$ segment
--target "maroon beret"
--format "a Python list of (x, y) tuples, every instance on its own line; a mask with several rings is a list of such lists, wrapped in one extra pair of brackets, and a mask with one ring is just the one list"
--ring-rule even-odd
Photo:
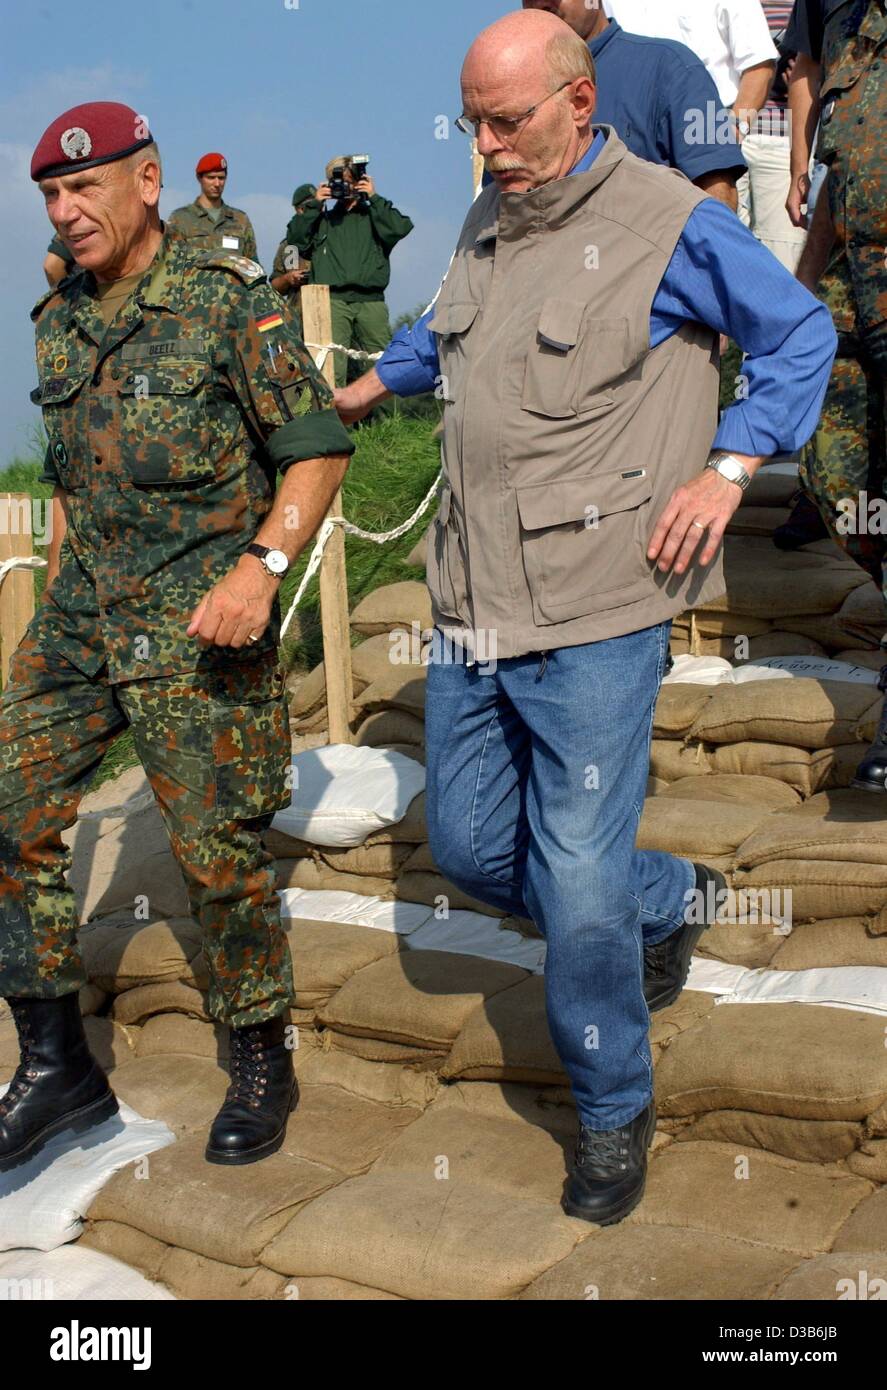
[(196, 173), (198, 176), (214, 172), (227, 172), (227, 162), (224, 156), (217, 152), (212, 152), (204, 155), (198, 162), (196, 168)]
[(91, 102), (74, 107), (60, 115), (46, 130), (37, 145), (32, 158), (30, 173), (33, 181), (69, 174), (78, 169), (90, 168), (126, 157), (150, 144), (153, 138), (147, 127), (146, 118), (126, 105), (112, 102)]

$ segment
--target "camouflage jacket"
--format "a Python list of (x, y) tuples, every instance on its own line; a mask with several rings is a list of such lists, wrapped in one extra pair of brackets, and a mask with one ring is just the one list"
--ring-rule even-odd
[(197, 249), (220, 250), (257, 260), (257, 248), (254, 230), (247, 214), (222, 202), (219, 218), (214, 222), (205, 208), (196, 201), (174, 211), (166, 221), (181, 236), (187, 239)]
[(887, 319), (887, 159), (884, 141), (887, 118), (887, 0), (847, 0), (830, 13), (824, 29), (821, 96), (822, 112), (817, 157), (829, 166), (828, 193), (836, 234), (836, 251), (829, 273), (851, 289), (835, 327), (844, 332), (875, 327)]
[[(168, 229), (155, 259), (107, 330), (97, 309), (93, 275), (79, 269), (40, 299), (34, 310), (39, 384), (31, 398), (42, 407), (48, 442), (43, 478), (66, 490), (69, 520), (61, 549), (59, 573), (34, 620), (42, 636), (87, 675), (95, 674), (106, 660), (112, 682), (194, 671), (217, 655), (185, 635), (193, 609), (209, 588), (233, 568), (273, 504), (277, 474), (302, 459), (353, 453), (353, 446), (332, 405), (332, 395), (294, 329), (287, 309), (255, 262), (220, 252), (197, 253)], [(280, 640), (277, 607), (265, 637), (249, 651), (260, 656)]]

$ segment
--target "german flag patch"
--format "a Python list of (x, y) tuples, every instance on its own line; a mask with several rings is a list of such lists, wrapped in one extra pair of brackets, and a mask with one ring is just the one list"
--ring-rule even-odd
[(284, 321), (282, 315), (278, 312), (273, 312), (256, 320), (256, 325), (259, 332), (263, 333), (282, 326)]

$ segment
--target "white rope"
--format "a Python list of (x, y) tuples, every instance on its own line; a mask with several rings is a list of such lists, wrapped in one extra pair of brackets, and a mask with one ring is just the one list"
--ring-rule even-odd
[(404, 523), (390, 531), (379, 533), (365, 531), (349, 522), (343, 517), (327, 517), (321, 525), (306, 569), (282, 625), (281, 637), (285, 636), (293, 616), (303, 596), (308, 584), (320, 566), (325, 548), (337, 525), (341, 526), (346, 533), (377, 544), (382, 544), (398, 538), (407, 532), (425, 512), (436, 492), (442, 473), (441, 469), (423, 500), (411, 516)]
[(369, 353), (363, 350), (351, 349), (335, 343), (323, 345), (311, 343), (304, 344), (312, 351), (323, 355), (314, 363), (321, 372), (329, 352), (341, 352), (351, 359), (360, 360), (378, 361), (383, 357), (384, 352)]
[(20, 568), (35, 569), (48, 566), (48, 560), (35, 556), (27, 557), (11, 557), (0, 564), (0, 585), (11, 570)]

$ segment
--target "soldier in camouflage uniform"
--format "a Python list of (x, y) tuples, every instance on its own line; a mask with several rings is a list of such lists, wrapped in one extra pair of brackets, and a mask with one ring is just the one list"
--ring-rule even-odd
[(32, 396), (42, 408), (48, 439), (44, 479), (56, 484), (47, 591), (13, 659), (0, 706), (0, 996), (9, 999), (21, 1039), (22, 1063), (0, 1107), (0, 1170), (24, 1161), (63, 1127), (85, 1128), (117, 1110), (106, 1077), (87, 1051), (77, 998), (86, 977), (77, 944), (75, 895), (64, 879), (71, 859), (61, 837), (111, 742), (128, 726), (157, 800), (203, 934), (211, 1013), (231, 1026), (231, 1088), (212, 1130), (206, 1156), (217, 1162), (248, 1163), (279, 1147), (295, 1092), (283, 1027), (294, 998), (290, 955), (281, 924), (273, 862), (261, 839), (275, 812), (289, 803), (290, 739), (279, 654), (279, 579), (314, 533), (343, 477), (353, 447), (331, 404), (332, 398), (258, 264), (216, 251), (196, 254), (158, 220), (160, 161), (150, 137), (133, 148), (130, 108), (104, 103), (75, 108), (48, 127), (31, 163), (52, 220), (73, 250), (79, 267), (34, 308), (39, 385)]
[[(838, 351), (819, 426), (802, 456), (802, 478), (836, 541), (867, 571), (887, 599), (887, 540), (880, 514), (885, 496), (887, 369), (887, 155), (883, 144), (887, 121), (887, 7), (884, 0), (848, 0), (832, 9), (825, 21), (822, 56), (821, 119), (818, 156), (829, 168), (827, 186), (817, 205), (808, 243), (798, 268), (798, 278), (818, 292), (830, 308), (839, 338)], [(887, 698), (879, 732), (858, 767), (854, 786), (887, 791)], [(880, 688), (887, 693), (887, 664), (880, 677)]]
[(251, 221), (246, 213), (225, 203), (222, 196), (227, 179), (227, 160), (220, 153), (210, 153), (201, 158), (196, 168), (196, 175), (201, 186), (201, 192), (193, 203), (174, 210), (166, 223), (192, 244), (192, 248), (205, 250), (220, 249), (251, 259), (257, 259), (257, 244)]

